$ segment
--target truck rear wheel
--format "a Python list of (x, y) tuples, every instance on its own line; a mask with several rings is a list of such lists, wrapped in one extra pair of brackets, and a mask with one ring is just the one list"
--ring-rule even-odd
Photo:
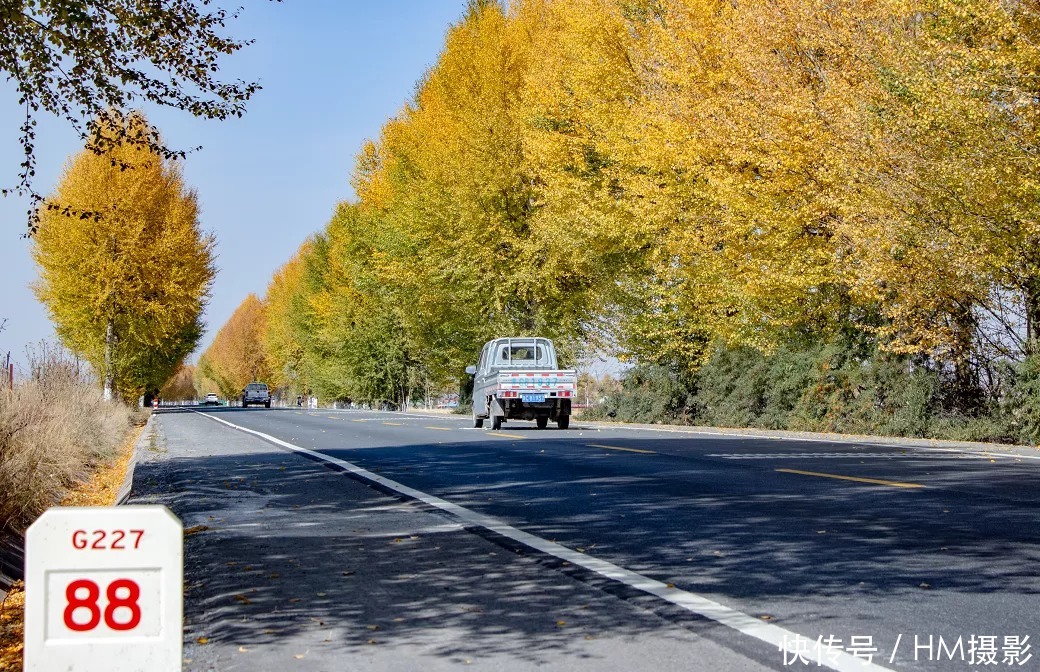
[(500, 430), (501, 428), (503, 417), (498, 415), (493, 415), (491, 419), (492, 420), (491, 429), (494, 430)]
[(562, 415), (558, 417), (557, 422), (558, 428), (562, 430), (568, 429), (569, 425), (570, 415)]
[(548, 422), (549, 418), (546, 416), (540, 416), (536, 418), (537, 429), (546, 429)]
[(476, 406), (475, 403), (472, 412), (472, 423), (474, 428), (481, 428), (483, 425), (483, 418), (480, 418), (477, 414)]

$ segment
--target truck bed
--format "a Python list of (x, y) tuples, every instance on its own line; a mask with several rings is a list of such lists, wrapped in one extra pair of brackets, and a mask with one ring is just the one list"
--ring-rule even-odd
[[(577, 374), (572, 370), (510, 370), (497, 372), (497, 384), (493, 384), (488, 388), (488, 394), (494, 394), (498, 392), (543, 393), (547, 398), (560, 397), (566, 398), (574, 396), (576, 388)], [(514, 395), (504, 395), (499, 395), (507, 398)]]

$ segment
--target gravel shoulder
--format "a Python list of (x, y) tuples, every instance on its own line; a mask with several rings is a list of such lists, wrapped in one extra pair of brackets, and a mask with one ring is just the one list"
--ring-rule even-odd
[(155, 419), (155, 439), (139, 454), (129, 504), (166, 504), (185, 525), (185, 670), (444, 670), (457, 668), (507, 670), (770, 669), (780, 667), (780, 656), (708, 622), (678, 622), (638, 596), (625, 595), (538, 556), (469, 532), (448, 516), (387, 495), (336, 471), (193, 413), (160, 413)]

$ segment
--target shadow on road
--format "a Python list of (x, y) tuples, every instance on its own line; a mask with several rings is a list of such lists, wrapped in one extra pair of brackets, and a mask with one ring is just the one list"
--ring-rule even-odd
[[(292, 454), (274, 452), (199, 459), (174, 459), (137, 465), (133, 503), (165, 503), (182, 519), (189, 532), (185, 540), (185, 622), (188, 641), (204, 636), (209, 647), (280, 647), (291, 638), (303, 645), (354, 654), (385, 646), (407, 661), (410, 652), (465, 664), (477, 654), (537, 665), (558, 663), (558, 656), (607, 659), (610, 652), (594, 653), (596, 640), (653, 635), (657, 647), (676, 635), (682, 645), (699, 627), (720, 627), (682, 614), (688, 629), (676, 629), (653, 613), (634, 606), (620, 613), (610, 592), (591, 591), (580, 571), (561, 562), (502, 543), (496, 544), (465, 530), (448, 517), (418, 504), (391, 500), (375, 490)], [(764, 656), (751, 642), (738, 641), (730, 648), (754, 659)], [(544, 570), (550, 566), (581, 580)]]
[[(656, 451), (652, 461), (602, 450), (574, 451), (574, 434), (530, 430), (538, 441), (466, 442), (363, 449), (330, 449), (325, 452), (507, 521), (525, 521), (523, 529), (695, 592), (759, 604), (812, 596), (855, 598), (864, 609), (871, 601), (912, 603), (939, 590), (967, 595), (1038, 595), (1040, 580), (1033, 569), (1040, 555), (1034, 470), (1030, 466), (917, 454), (867, 460), (839, 458), (813, 469), (894, 478), (927, 477), (928, 488), (908, 490), (776, 475), (776, 467), (805, 468), (806, 458), (773, 457), (778, 444), (739, 437), (717, 450), (766, 455), (759, 466), (689, 455), (690, 438), (610, 439), (611, 446)], [(246, 646), (276, 642), (291, 634), (308, 634), (332, 647), (413, 646), (464, 663), (468, 645), (478, 641), (482, 651), (542, 665), (581, 641), (659, 631), (663, 622), (649, 611), (633, 609), (621, 616), (601, 603), (618, 596), (684, 623), (692, 632), (718, 627), (502, 540), (492, 545), (459, 528), (452, 519), (413, 503), (387, 500), (376, 491), (296, 455), (274, 451), (172, 459), (139, 464), (135, 475), (134, 500), (167, 503), (188, 525), (206, 526), (186, 539), (186, 618), (191, 636)], [(580, 581), (538, 578), (534, 565), (554, 567)], [(844, 446), (839, 450), (878, 452), (872, 447)], [(791, 454), (807, 448), (792, 443), (781, 450)], [(588, 583), (608, 590), (590, 596)]]

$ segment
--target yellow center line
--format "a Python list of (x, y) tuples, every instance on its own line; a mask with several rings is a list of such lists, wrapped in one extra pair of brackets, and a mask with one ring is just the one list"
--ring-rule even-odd
[(337, 416), (326, 416), (330, 419), (333, 419), (335, 420), (342, 419)]
[(369, 420), (365, 419), (351, 419), (352, 422), (366, 422)]
[(385, 425), (396, 426), (402, 426), (403, 423), (387, 422), (386, 422), (381, 423)]
[(427, 426), (424, 428), (434, 430), (448, 431), (452, 431), (452, 428), (439, 427), (435, 426)]
[(509, 438), (522, 439), (526, 438), (525, 436), (512, 434), (507, 434), (495, 431), (497, 432), (489, 432), (488, 435), (489, 436), (504, 438)]
[(900, 482), (877, 479), (856, 477), (823, 473), (790, 469), (776, 469), (777, 472), (796, 474), (844, 480), (903, 488), (923, 488), (927, 486), (915, 483)]
[(612, 446), (597, 444), (584, 444), (589, 447), (629, 452), (645, 454), (656, 454), (656, 452), (654, 451), (639, 449)]

